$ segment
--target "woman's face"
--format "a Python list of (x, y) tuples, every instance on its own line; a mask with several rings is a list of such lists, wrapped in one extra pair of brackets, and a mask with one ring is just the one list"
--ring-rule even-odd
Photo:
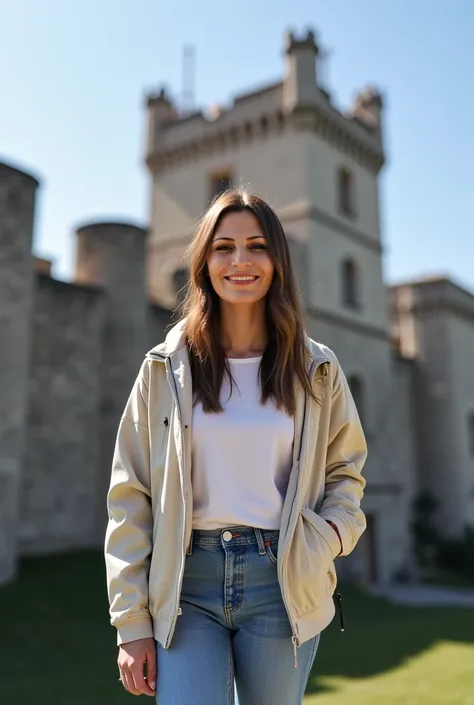
[(230, 304), (254, 304), (265, 297), (272, 282), (274, 271), (274, 267), (268, 251), (266, 241), (256, 217), (249, 211), (229, 213), (223, 217), (215, 233), (207, 261), (208, 271), (212, 285), (219, 298)]

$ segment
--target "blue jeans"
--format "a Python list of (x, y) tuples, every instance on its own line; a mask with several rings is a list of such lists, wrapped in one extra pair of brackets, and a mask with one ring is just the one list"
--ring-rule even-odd
[(276, 561), (279, 532), (241, 527), (207, 531), (195, 530), (186, 560), (181, 599), (182, 614), (178, 618), (175, 633), (169, 650), (157, 645), (157, 704), (162, 705), (232, 705), (235, 701), (240, 705), (300, 705), (319, 643), (319, 635), (298, 647), (296, 668), (291, 629), (278, 582)]

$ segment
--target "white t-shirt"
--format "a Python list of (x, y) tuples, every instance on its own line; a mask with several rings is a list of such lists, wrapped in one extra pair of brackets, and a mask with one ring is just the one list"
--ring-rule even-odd
[(261, 394), (259, 376), (260, 357), (243, 359), (228, 358), (233, 378), (232, 395), (228, 378), (225, 374), (221, 390), (221, 402), (225, 411), (218, 413), (204, 413), (200, 403), (194, 407), (192, 429), (192, 479), (194, 503), (193, 512), (193, 529), (214, 529), (240, 525), (272, 530), (279, 529), (283, 504), (286, 493), (292, 462), (294, 431), (294, 420), (283, 409), (279, 411), (271, 400), (262, 406), (259, 401)]

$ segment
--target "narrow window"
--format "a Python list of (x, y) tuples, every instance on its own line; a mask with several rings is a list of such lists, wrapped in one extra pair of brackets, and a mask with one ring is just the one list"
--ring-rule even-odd
[(178, 305), (183, 301), (186, 294), (187, 287), (188, 281), (188, 270), (185, 268), (180, 268), (173, 273), (173, 286), (176, 299)]
[(360, 297), (358, 275), (358, 269), (356, 263), (351, 259), (345, 259), (342, 264), (342, 270), (341, 274), (342, 280), (342, 300), (344, 305), (353, 308), (359, 307), (360, 303)]
[(347, 216), (353, 216), (355, 212), (354, 203), (354, 180), (353, 175), (347, 168), (342, 168), (338, 170), (338, 181), (337, 185), (338, 189), (338, 205), (340, 213)]
[(362, 425), (364, 424), (366, 418), (365, 399), (364, 384), (361, 378), (357, 375), (350, 375), (347, 379), (350, 390), (355, 404), (357, 408)]
[(211, 175), (210, 182), (210, 200), (212, 201), (228, 188), (232, 186), (232, 176), (230, 172), (219, 172)]
[(468, 417), (468, 436), (469, 448), (471, 456), (474, 456), (474, 412), (471, 412), (469, 416)]

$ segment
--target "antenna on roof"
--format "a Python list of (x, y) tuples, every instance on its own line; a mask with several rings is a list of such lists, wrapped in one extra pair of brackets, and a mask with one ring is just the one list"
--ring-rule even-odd
[(328, 90), (330, 89), (329, 80), (329, 59), (333, 52), (331, 49), (325, 48), (320, 48), (319, 55), (319, 61), (318, 65), (320, 81), (320, 85), (323, 89)]
[(182, 81), (182, 112), (187, 115), (192, 113), (195, 108), (195, 84), (196, 62), (196, 49), (194, 45), (190, 44), (185, 44), (183, 48)]

